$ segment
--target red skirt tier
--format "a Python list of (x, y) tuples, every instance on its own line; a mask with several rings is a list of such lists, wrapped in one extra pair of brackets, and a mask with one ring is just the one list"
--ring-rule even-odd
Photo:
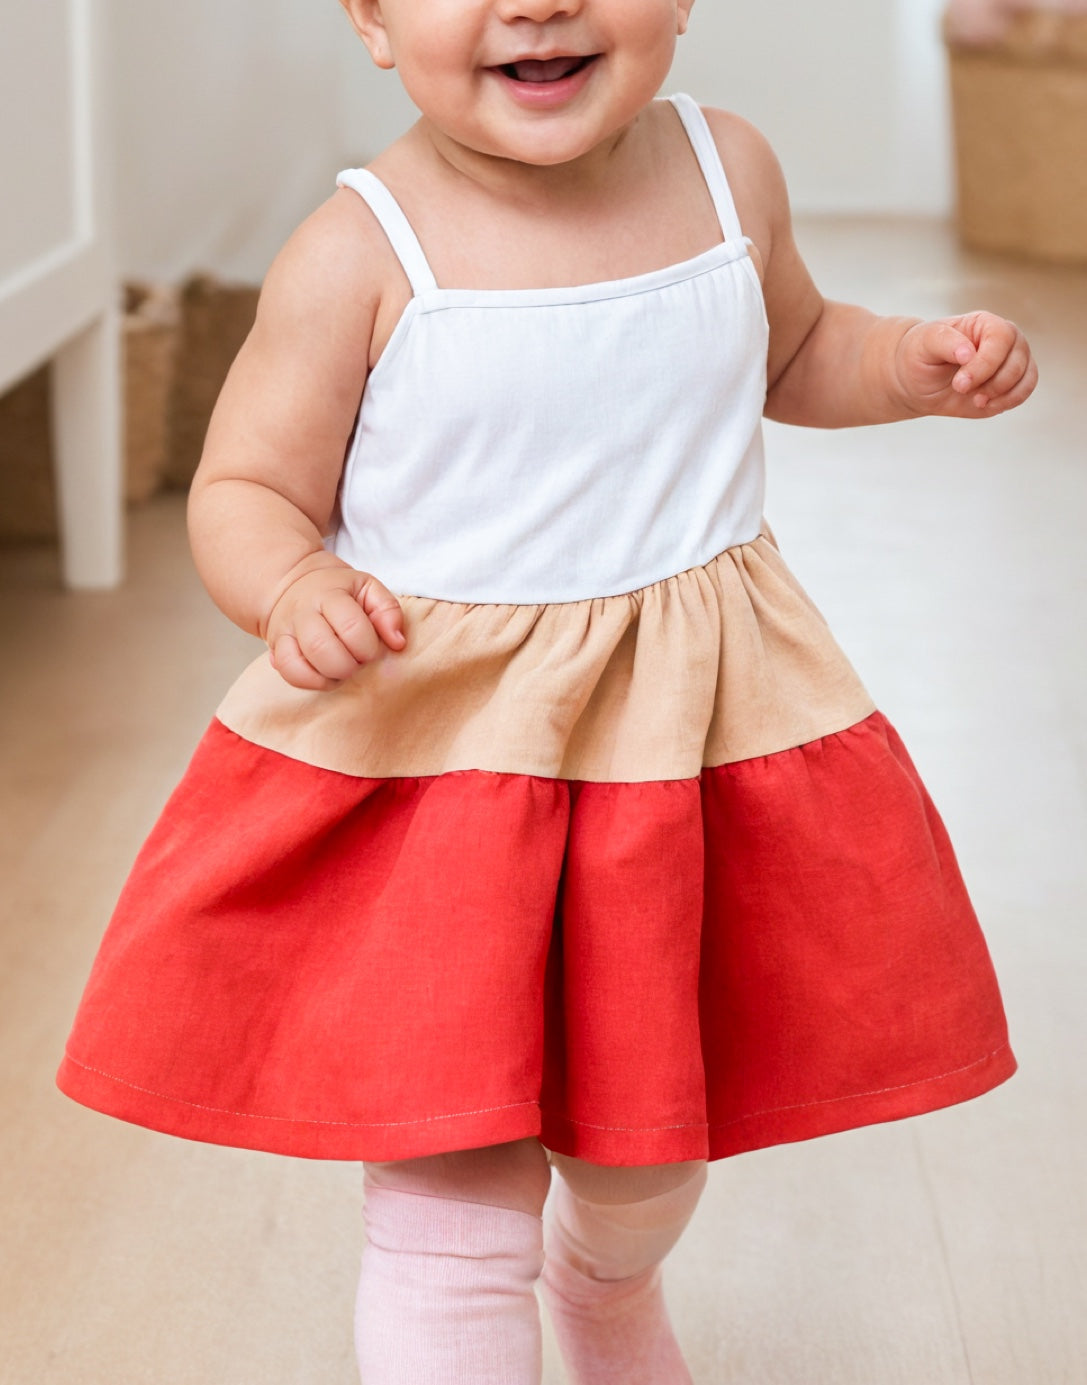
[(537, 1136), (551, 1149), (603, 1164), (644, 1164), (721, 1156), (927, 1111), (981, 1094), (1014, 1072), (997, 982), (944, 829), (896, 733), (877, 712), (838, 733), (678, 778), (606, 783), (476, 769), (378, 779), (317, 767), (212, 725), (131, 874), (90, 979), (57, 1081), (75, 1100), (120, 1118), (189, 1138), (316, 1158), (390, 1160)]

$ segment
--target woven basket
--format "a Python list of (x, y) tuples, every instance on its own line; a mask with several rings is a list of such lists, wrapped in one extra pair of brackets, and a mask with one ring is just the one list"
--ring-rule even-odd
[(949, 42), (957, 172), (957, 218), (962, 241), (972, 248), (1052, 262), (1087, 263), (1087, 16), (1038, 11), (1018, 14), (1000, 41), (981, 49)]
[(123, 335), (124, 419), (126, 498), (131, 504), (146, 501), (161, 487), (166, 471), (168, 452), (168, 413), (177, 347), (179, 317), (178, 294), (171, 289), (140, 284), (126, 285)]
[(43, 366), (0, 397), (0, 538), (12, 541), (51, 539), (56, 533), (56, 511), (49, 402), (49, 369)]
[[(162, 485), (167, 459), (167, 427), (178, 326), (178, 304), (176, 290), (139, 284), (125, 286), (122, 325), (122, 377), (125, 495), (130, 504), (148, 500)], [(50, 370), (43, 366), (0, 398), (0, 538), (11, 540), (45, 540), (57, 535), (55, 483), (50, 408)]]
[(181, 327), (171, 406), (166, 481), (169, 486), (187, 489), (198, 464), (214, 404), (233, 360), (254, 323), (259, 289), (248, 285), (226, 284), (208, 275), (199, 275), (187, 281), (181, 292)]

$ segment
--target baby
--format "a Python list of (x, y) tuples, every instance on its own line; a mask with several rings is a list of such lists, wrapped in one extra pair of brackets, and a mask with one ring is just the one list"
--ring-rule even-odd
[(982, 310), (927, 323), (824, 300), (796, 248), (782, 173), (765, 140), (737, 115), (658, 95), (692, 0), (342, 0), (375, 64), (397, 68), (421, 118), (366, 169), (354, 169), (289, 242), (267, 277), (255, 326), (225, 383), (190, 499), (191, 540), (199, 570), (220, 608), (269, 647), (232, 687), (132, 872), (92, 973), (58, 1080), (70, 1096), (114, 1115), (189, 1138), (365, 1164), (366, 1244), (358, 1299), (357, 1356), (365, 1385), (539, 1385), (538, 1279), (575, 1385), (673, 1385), (691, 1380), (664, 1308), (659, 1265), (695, 1210), (710, 1159), (927, 1111), (985, 1093), (1014, 1071), (998, 986), (948, 838), (909, 757), (782, 559), (764, 523), (762, 418), (835, 428), (933, 415), (987, 420), (1026, 401), (1038, 374), (1018, 327)]

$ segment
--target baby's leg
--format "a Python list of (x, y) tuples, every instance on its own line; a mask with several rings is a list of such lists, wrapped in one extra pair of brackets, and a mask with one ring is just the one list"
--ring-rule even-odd
[(363, 1255), (356, 1315), (356, 1345), (362, 1385), (539, 1385), (542, 1371), (540, 1325), (534, 1286), (543, 1264), (541, 1213), (550, 1178), (546, 1155), (535, 1139), (482, 1149), (365, 1167), (365, 1220), (368, 1240)]
[(670, 1325), (662, 1293), (660, 1264), (689, 1222), (706, 1181), (706, 1164), (699, 1162), (643, 1168), (601, 1168), (555, 1154), (556, 1175), (547, 1214), (546, 1258), (542, 1281), (544, 1296), (573, 1385), (690, 1385), (691, 1379)]

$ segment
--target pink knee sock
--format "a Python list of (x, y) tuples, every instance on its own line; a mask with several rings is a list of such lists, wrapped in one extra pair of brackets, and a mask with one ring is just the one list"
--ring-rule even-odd
[(616, 1205), (592, 1204), (576, 1196), (556, 1172), (546, 1218), (546, 1257), (541, 1286), (572, 1385), (690, 1385), (691, 1378), (673, 1333), (663, 1298), (660, 1264), (689, 1221), (705, 1183), (704, 1167), (679, 1188), (639, 1202)]
[(542, 1369), (540, 1321), (533, 1287), (542, 1267), (542, 1230), (540, 1218), (521, 1211), (367, 1184), (365, 1204), (367, 1243), (363, 1256), (356, 1316), (356, 1345), (362, 1385), (539, 1385)]

